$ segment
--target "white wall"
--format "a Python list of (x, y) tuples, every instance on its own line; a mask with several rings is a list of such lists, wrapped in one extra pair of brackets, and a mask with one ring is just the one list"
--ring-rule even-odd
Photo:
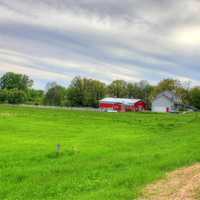
[(152, 112), (166, 112), (167, 110), (168, 107), (170, 112), (171, 111), (173, 106), (173, 102), (171, 101), (167, 98), (163, 96), (160, 97), (155, 99), (152, 103)]

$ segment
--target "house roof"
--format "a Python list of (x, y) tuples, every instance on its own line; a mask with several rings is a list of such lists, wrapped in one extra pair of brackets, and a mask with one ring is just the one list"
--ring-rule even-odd
[(174, 102), (175, 103), (181, 103), (182, 102), (180, 97), (178, 95), (177, 96), (175, 92), (171, 91), (165, 91), (161, 93), (156, 97), (156, 99), (164, 96), (165, 97), (170, 100)]
[(120, 103), (126, 105), (132, 105), (142, 100), (140, 99), (134, 99), (120, 98), (105, 98), (99, 101), (102, 103)]

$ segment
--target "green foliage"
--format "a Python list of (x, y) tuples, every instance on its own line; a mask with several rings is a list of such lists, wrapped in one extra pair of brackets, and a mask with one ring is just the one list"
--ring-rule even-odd
[[(122, 98), (130, 98), (141, 99), (146, 102), (149, 109), (150, 109), (152, 99), (160, 93), (167, 90), (175, 92), (182, 100), (185, 105), (192, 106), (199, 108), (199, 87), (191, 88), (189, 87), (189, 83), (174, 79), (165, 79), (161, 81), (158, 85), (154, 86), (150, 85), (147, 81), (143, 80), (139, 82), (131, 83), (127, 82), (123, 80), (114, 80), (111, 84), (107, 85), (104, 83), (97, 80), (84, 78), (78, 76), (73, 79), (70, 84), (68, 88), (63, 87), (58, 85), (54, 82), (47, 84), (47, 91), (44, 95), (44, 91), (40, 90), (36, 90), (32, 88), (33, 82), (28, 76), (21, 74), (16, 74), (12, 72), (6, 72), (0, 79), (0, 103), (25, 103), (37, 105), (42, 105), (40, 104), (55, 106), (66, 106), (89, 107), (98, 107), (100, 98), (101, 99), (106, 96)], [(23, 95), (20, 98), (19, 95)]]
[(8, 91), (4, 89), (3, 91), (1, 88), (0, 93), (0, 103), (7, 103), (8, 99)]
[(86, 106), (97, 107), (99, 103), (99, 100), (103, 98), (105, 96), (106, 92), (106, 86), (105, 84), (101, 82), (96, 80), (83, 78), (79, 77), (75, 77), (72, 81), (68, 89), (68, 96), (67, 94), (68, 100), (71, 106)]
[(167, 91), (176, 91), (176, 89), (180, 86), (180, 82), (176, 80), (172, 79), (165, 79), (161, 81), (160, 81), (157, 86), (155, 86), (153, 90), (151, 96), (152, 94), (152, 98), (154, 98), (162, 92)]
[(66, 89), (64, 87), (57, 85), (55, 85), (48, 89), (48, 90), (45, 95), (44, 100), (45, 105), (56, 106), (64, 106), (64, 104), (66, 97)]
[(84, 86), (83, 105), (86, 106), (98, 107), (99, 101), (101, 99), (104, 97), (105, 97), (106, 88), (105, 84), (101, 82), (96, 80), (88, 79), (84, 78), (83, 81)]
[(27, 100), (29, 104), (40, 105), (43, 103), (44, 97), (44, 91), (40, 90), (30, 89), (27, 91), (27, 94), (28, 100)]
[(0, 79), (0, 88), (3, 89), (9, 89), (7, 90), (14, 89), (22, 90), (24, 91), (31, 87), (32, 87), (33, 83), (33, 81), (29, 79), (29, 77), (25, 75), (13, 73), (14, 72), (7, 72), (7, 73), (3, 75)]
[[(104, 113), (71, 111), (54, 109), (39, 109), (5, 106), (0, 106), (0, 199), (12, 200), (16, 199), (25, 200), (29, 199), (38, 200), (58, 200), (62, 199), (73, 200), (135, 200), (139, 193), (146, 185), (164, 177), (166, 172), (172, 171), (180, 167), (188, 166), (200, 161), (200, 150), (199, 146), (200, 140), (199, 134), (200, 124), (200, 117), (199, 113), (194, 113), (182, 115), (170, 114), (136, 113)], [(56, 153), (56, 144), (61, 144), (61, 153), (58, 157)]]
[(71, 82), (71, 83), (68, 89), (68, 93), (67, 96), (71, 106), (83, 106), (84, 90), (84, 86), (83, 81), (81, 77), (75, 77)]
[(189, 102), (189, 83), (186, 82), (186, 83), (179, 81), (181, 80), (171, 79), (164, 79), (156, 86), (154, 88), (151, 95), (151, 98), (153, 98), (159, 94), (160, 93), (166, 91), (173, 91), (182, 99), (183, 103), (188, 104)]
[(16, 74), (12, 72), (7, 72), (7, 73), (3, 75), (0, 79), (0, 89), (1, 87), (0, 94), (0, 102), (3, 103), (17, 104), (26, 103), (28, 95), (28, 91), (31, 86), (32, 86), (33, 82), (34, 81), (30, 80), (28, 76), (20, 74)]
[(27, 99), (27, 97), (26, 92), (25, 92), (21, 90), (16, 89), (12, 89), (8, 90), (5, 89), (1, 90), (0, 91), (0, 103), (4, 103), (17, 104), (25, 103)]
[(150, 97), (153, 90), (153, 87), (146, 81), (141, 81), (137, 83), (129, 83), (127, 84), (128, 98), (130, 98), (141, 99), (146, 102), (148, 108), (150, 108), (151, 102), (151, 101)]
[(146, 103), (150, 105), (150, 95), (152, 91), (153, 87), (146, 81), (144, 81), (144, 80), (137, 83), (128, 83), (122, 80), (115, 80), (109, 85), (108, 86), (108, 95), (113, 97), (124, 98), (130, 98), (141, 99), (145, 101)]
[(127, 97), (128, 93), (127, 88), (127, 83), (123, 80), (116, 80), (112, 82), (108, 87), (108, 92), (109, 96), (114, 97), (121, 98), (123, 98)]
[(190, 101), (191, 105), (199, 109), (200, 109), (200, 87), (193, 87), (195, 88), (191, 89), (190, 94)]
[(9, 90), (8, 91), (8, 98), (7, 96), (8, 100), (7, 98), (8, 103), (13, 104), (21, 104), (26, 102), (27, 98), (27, 96), (25, 92), (21, 90), (15, 89), (11, 89)]
[(141, 95), (141, 90), (138, 86), (137, 83), (128, 83), (127, 86), (127, 94), (128, 98), (139, 98)]

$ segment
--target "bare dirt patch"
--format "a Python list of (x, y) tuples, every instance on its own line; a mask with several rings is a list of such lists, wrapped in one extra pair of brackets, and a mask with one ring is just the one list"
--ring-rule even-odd
[(180, 169), (168, 174), (166, 178), (165, 179), (152, 184), (145, 189), (143, 193), (144, 194), (141, 200), (199, 200), (200, 198), (199, 194), (200, 188), (200, 164), (196, 164), (190, 167)]

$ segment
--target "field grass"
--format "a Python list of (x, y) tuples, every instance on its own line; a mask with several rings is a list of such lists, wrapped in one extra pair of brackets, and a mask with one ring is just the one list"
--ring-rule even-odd
[[(190, 165), (196, 162), (200, 161), (200, 114), (196, 113), (183, 115), (173, 114), (129, 113), (103, 113), (30, 108), (4, 106), (0, 106), (0, 199), (3, 200), (72, 200), (132, 200), (136, 198), (143, 187), (155, 180), (162, 177), (167, 172), (175, 169), (179, 167)], [(56, 144), (61, 144), (62, 152), (60, 155), (55, 154)]]

